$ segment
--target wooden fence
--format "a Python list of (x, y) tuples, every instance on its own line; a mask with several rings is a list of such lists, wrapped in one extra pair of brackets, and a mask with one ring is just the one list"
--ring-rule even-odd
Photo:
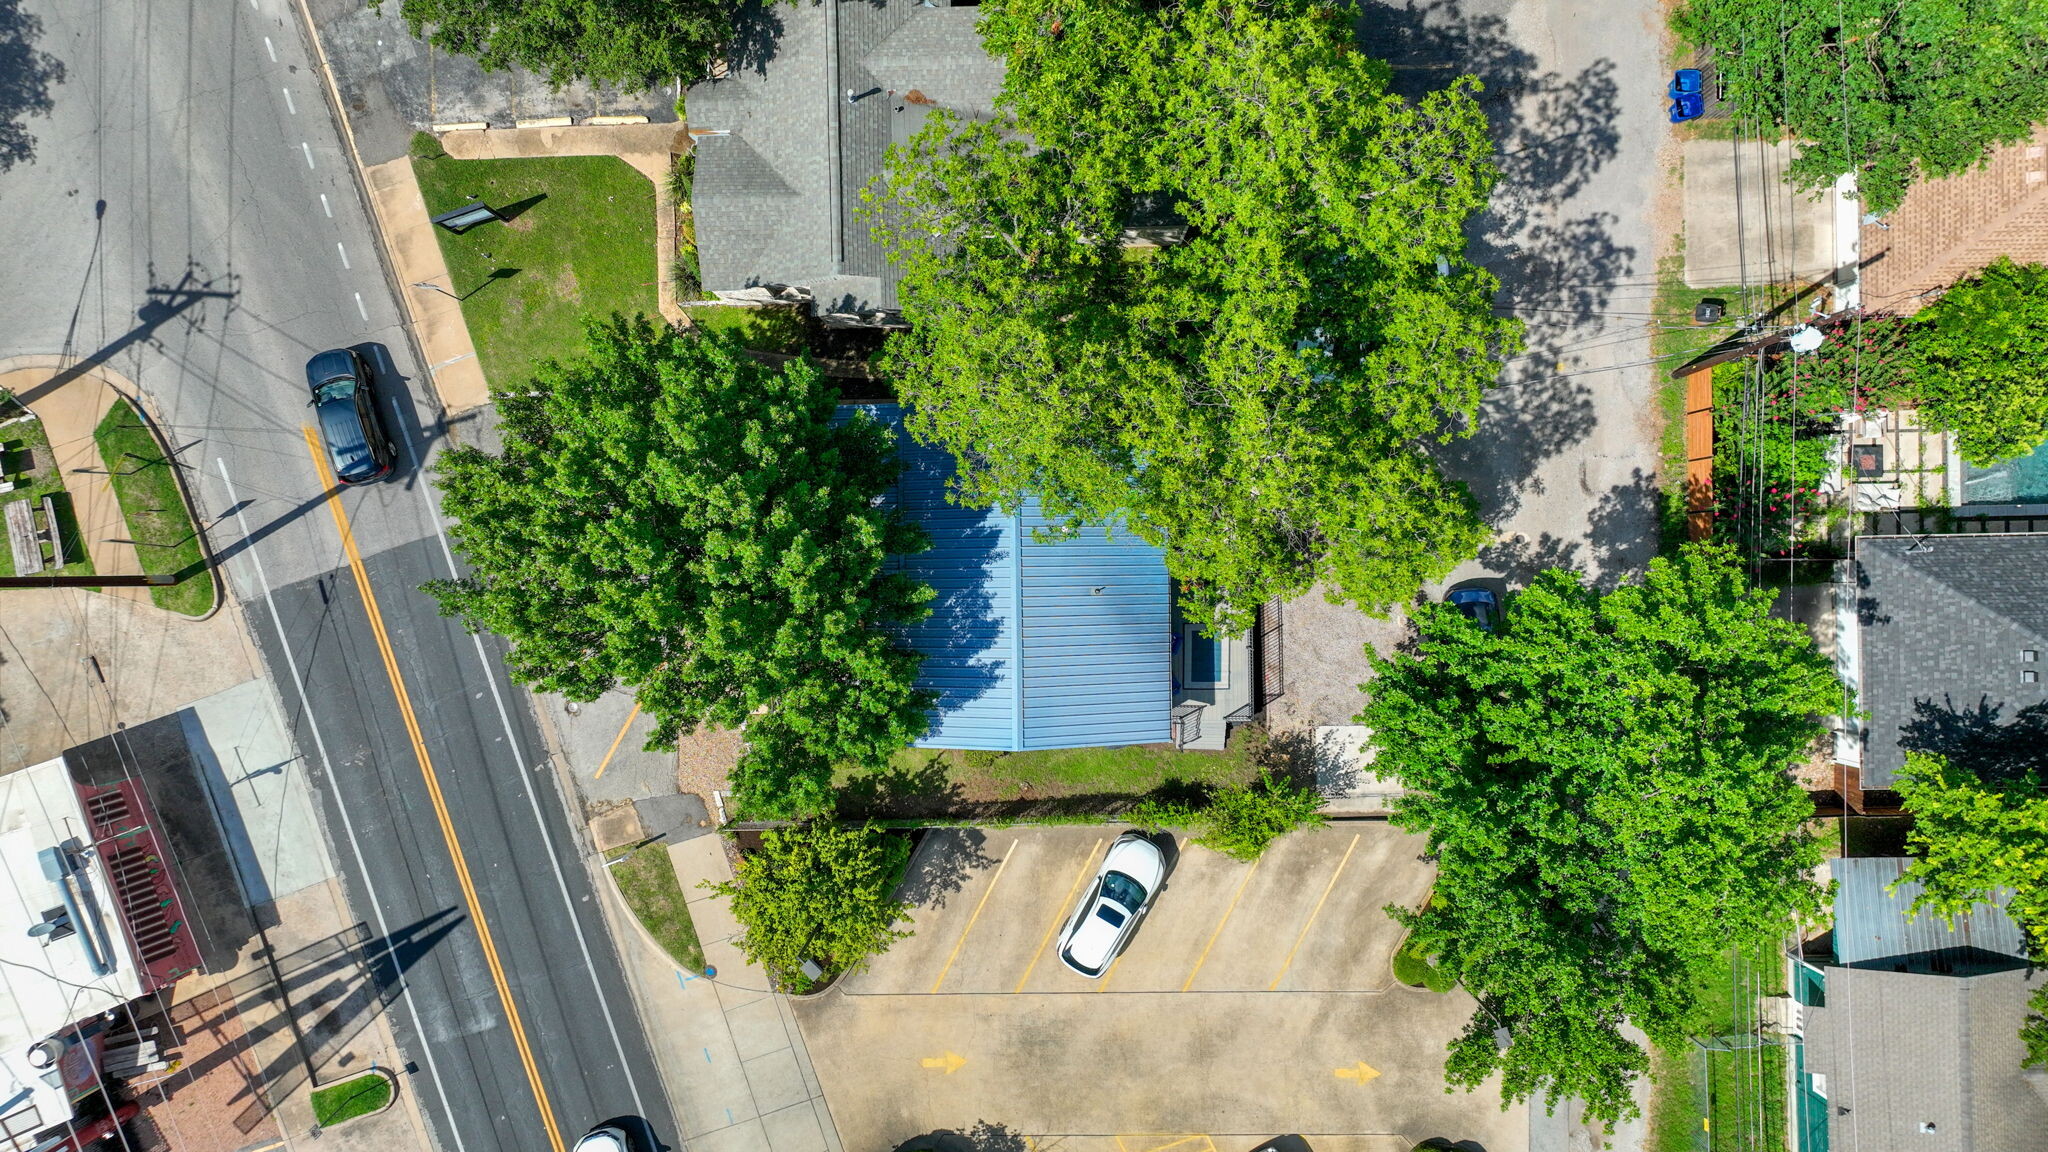
[(1687, 460), (1684, 487), (1687, 516), (1687, 538), (1693, 542), (1708, 539), (1712, 532), (1714, 499), (1713, 486), (1713, 407), (1712, 368), (1692, 372), (1686, 379), (1685, 444)]

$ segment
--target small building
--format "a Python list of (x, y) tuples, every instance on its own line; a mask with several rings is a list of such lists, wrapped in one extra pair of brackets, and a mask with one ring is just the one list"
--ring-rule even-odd
[(200, 954), (187, 925), (170, 855), (159, 837), (147, 798), (136, 781), (82, 782), (62, 757), (0, 776), (0, 962), (0, 1149), (12, 1152), (79, 1146), (111, 1131), (121, 1116), (104, 1114), (107, 1097), (99, 1084), (150, 1065), (154, 1054), (137, 1019), (149, 1014), (142, 1002), (197, 967)]
[(1897, 808), (1896, 781), (1909, 751), (1937, 754), (1985, 768), (2014, 757), (2048, 758), (2048, 631), (2048, 597), (2040, 593), (2040, 574), (2048, 570), (2048, 533), (1980, 534), (1928, 534), (1860, 537), (1855, 542), (1853, 601), (1842, 615), (1844, 642), (1855, 658), (1845, 670), (1867, 720), (1850, 722), (1856, 738), (1848, 743), (1848, 803), (1862, 812)]
[(1798, 1091), (1793, 1105), (1799, 1152), (1936, 1152), (2039, 1147), (2048, 1128), (2048, 1071), (2024, 1069), (2020, 1030), (2030, 998), (2048, 979), (2028, 967), (2021, 931), (1997, 902), (1981, 902), (1950, 924), (1931, 912), (1911, 913), (1921, 886), (1899, 881), (1912, 861), (1902, 858), (1853, 858), (1831, 861), (1839, 886), (1828, 953), (1796, 965), (1801, 1037), (1793, 1052)]
[(1170, 740), (1175, 635), (1170, 590), (1162, 550), (1122, 528), (1089, 526), (1070, 539), (1045, 539), (1058, 525), (1044, 517), (1035, 497), (1016, 510), (962, 506), (950, 499), (956, 464), (947, 452), (919, 444), (904, 431), (898, 405), (860, 405), (860, 409), (894, 429), (903, 473), (886, 500), (929, 534), (930, 549), (899, 560), (902, 572), (933, 587), (930, 616), (907, 630), (907, 644), (925, 656), (918, 685), (938, 693), (931, 727), (919, 747), (1013, 751), (1154, 743)]

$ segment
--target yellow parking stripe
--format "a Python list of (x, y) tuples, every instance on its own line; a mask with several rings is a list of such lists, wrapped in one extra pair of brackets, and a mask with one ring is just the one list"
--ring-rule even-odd
[(1223, 915), (1208, 940), (1180, 991), (1185, 992), (1189, 990), (1212, 948), (1230, 918), (1263, 859), (1255, 861), (1239, 885)]
[(967, 924), (963, 929), (945, 965), (934, 981), (929, 991), (936, 994), (953, 965), (1006, 868), (1008, 861), (1015, 855), (1020, 840), (1014, 840), (1000, 862), (987, 888), (978, 902)]
[(419, 725), (346, 514), (338, 501), (337, 487), (312, 428), (301, 427), (363, 601), (368, 621), (396, 696), (400, 716), (416, 756), (463, 895), (508, 1021), (508, 1025), (535, 1100), (553, 1152), (563, 1152), (563, 1142), (469, 871)]
[(1101, 850), (1103, 840), (1099, 838), (1083, 861), (1064, 899), (1057, 909), (1028, 965), (1012, 993), (1021, 993), (1041, 956), (1061, 924), (1080, 886), (1090, 873), (1094, 863), (1095, 853)]
[(1300, 930), (1281, 967), (1267, 988), (1274, 991), (1289, 969), (1298, 950), (1334, 888), (1363, 833), (1355, 834), (1337, 868), (1326, 885), (1325, 889)]

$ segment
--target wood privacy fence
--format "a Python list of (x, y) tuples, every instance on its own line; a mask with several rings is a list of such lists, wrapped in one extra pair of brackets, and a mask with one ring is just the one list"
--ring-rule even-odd
[(1692, 541), (1707, 540), (1712, 534), (1714, 498), (1713, 487), (1713, 419), (1712, 368), (1693, 371), (1686, 379), (1684, 436), (1687, 459), (1684, 486), (1687, 517), (1687, 538)]

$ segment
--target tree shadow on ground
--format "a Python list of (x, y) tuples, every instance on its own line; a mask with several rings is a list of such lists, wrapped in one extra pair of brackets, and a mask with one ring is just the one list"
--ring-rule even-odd
[(918, 907), (944, 908), (947, 898), (963, 889), (970, 875), (997, 863), (985, 850), (987, 835), (978, 828), (932, 830), (918, 846), (894, 895)]
[(22, 121), (30, 117), (48, 116), (55, 105), (49, 89), (65, 80), (65, 67), (57, 58), (35, 47), (43, 32), (41, 19), (22, 10), (20, 0), (0, 0), (0, 173), (22, 162), (33, 160), (35, 139)]
[(1594, 567), (1594, 585), (1609, 591), (1620, 585), (1626, 576), (1644, 569), (1654, 551), (1663, 496), (1652, 473), (1636, 468), (1629, 483), (1614, 486), (1601, 496), (1590, 517), (1589, 539)]
[(774, 58), (785, 27), (780, 14), (785, 5), (764, 0), (750, 0), (733, 11), (732, 30), (724, 49), (729, 74), (735, 75), (752, 70), (757, 76), (766, 76), (768, 65)]

